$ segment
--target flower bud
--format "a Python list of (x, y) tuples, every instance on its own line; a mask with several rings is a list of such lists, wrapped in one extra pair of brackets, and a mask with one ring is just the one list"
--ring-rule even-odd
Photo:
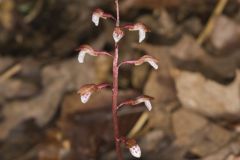
[(82, 103), (86, 103), (90, 98), (91, 94), (91, 92), (87, 92), (81, 95), (81, 99)]
[(148, 32), (151, 30), (147, 29), (147, 28), (144, 24), (140, 23), (137, 23), (132, 25), (127, 25), (123, 27), (126, 28), (131, 31), (138, 31), (139, 33), (139, 43), (140, 43), (144, 40), (146, 36), (146, 32)]
[(115, 43), (119, 42), (124, 35), (124, 33), (121, 29), (120, 27), (116, 27), (114, 30), (113, 34), (113, 38), (115, 42)]

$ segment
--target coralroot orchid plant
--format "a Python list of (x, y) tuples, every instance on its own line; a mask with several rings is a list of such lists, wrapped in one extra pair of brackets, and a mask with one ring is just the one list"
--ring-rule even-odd
[(146, 62), (150, 64), (154, 69), (159, 69), (157, 64), (158, 60), (153, 57), (149, 55), (146, 55), (136, 60), (125, 61), (120, 63), (118, 62), (119, 46), (118, 42), (121, 40), (124, 35), (124, 30), (135, 31), (139, 31), (139, 44), (144, 40), (146, 36), (146, 32), (150, 32), (149, 31), (146, 26), (141, 23), (131, 24), (120, 26), (119, 5), (118, 0), (115, 0), (116, 10), (116, 17), (108, 13), (105, 13), (102, 9), (97, 9), (93, 12), (92, 17), (92, 22), (97, 26), (99, 25), (100, 19), (111, 19), (117, 23), (113, 32), (113, 38), (115, 42), (115, 51), (113, 55), (107, 52), (103, 51), (97, 51), (88, 45), (82, 45), (76, 50), (79, 51), (78, 59), (79, 63), (83, 63), (86, 55), (87, 54), (91, 56), (108, 56), (113, 58), (113, 83), (112, 85), (104, 83), (98, 84), (87, 84), (81, 87), (78, 92), (80, 96), (82, 103), (87, 103), (90, 98), (92, 94), (98, 91), (107, 87), (112, 87), (112, 112), (114, 131), (115, 143), (117, 156), (118, 160), (123, 160), (121, 149), (120, 145), (123, 144), (127, 147), (132, 155), (137, 158), (141, 158), (141, 150), (139, 146), (134, 139), (130, 139), (120, 135), (119, 132), (119, 121), (117, 113), (119, 109), (125, 106), (135, 106), (143, 102), (149, 111), (153, 108), (150, 101), (154, 98), (146, 95), (140, 96), (134, 99), (130, 99), (118, 104), (118, 72), (121, 65), (127, 64), (140, 65)]

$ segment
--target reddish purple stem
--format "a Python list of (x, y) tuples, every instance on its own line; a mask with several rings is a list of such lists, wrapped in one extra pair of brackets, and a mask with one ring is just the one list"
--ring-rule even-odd
[[(118, 43), (115, 43), (115, 51), (113, 61), (113, 86), (112, 103), (112, 110), (113, 122), (114, 134), (116, 150), (117, 158), (119, 160), (123, 160), (122, 154), (121, 151), (120, 143), (122, 143), (119, 140), (120, 136), (119, 131), (119, 121), (117, 113), (118, 94), (118, 51), (119, 53), (118, 47)], [(119, 5), (118, 0), (115, 0), (116, 8), (117, 19), (116, 22), (116, 27), (118, 27), (120, 22), (119, 17)]]

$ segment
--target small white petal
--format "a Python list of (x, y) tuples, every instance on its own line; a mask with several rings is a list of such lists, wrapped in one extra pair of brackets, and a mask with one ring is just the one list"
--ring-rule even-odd
[(141, 156), (141, 150), (139, 146), (140, 145), (134, 145), (133, 147), (129, 148), (130, 152), (132, 155), (133, 156), (137, 158), (140, 158)]
[(116, 43), (119, 42), (122, 37), (122, 35), (120, 34), (115, 33), (117, 32), (113, 32), (113, 38)]
[(155, 62), (150, 60), (150, 61), (147, 62), (155, 69), (159, 69), (158, 68), (157, 62), (156, 64)]
[(79, 63), (83, 63), (84, 62), (84, 58), (86, 53), (85, 51), (80, 51), (78, 57), (78, 59)]
[(139, 32), (139, 43), (140, 43), (144, 40), (146, 36), (146, 32), (142, 29), (140, 29)]
[(149, 100), (145, 100), (144, 104), (145, 102), (145, 105), (150, 112), (152, 108), (152, 106)]
[(95, 14), (93, 14), (92, 17), (92, 21), (95, 25), (96, 26), (100, 25), (99, 24), (99, 19), (100, 19), (99, 15)]
[(88, 92), (83, 95), (81, 95), (81, 99), (82, 103), (86, 103), (89, 99), (91, 95), (91, 94), (92, 93)]

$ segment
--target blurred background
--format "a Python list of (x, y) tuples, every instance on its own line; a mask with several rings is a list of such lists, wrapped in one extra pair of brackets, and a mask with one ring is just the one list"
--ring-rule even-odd
[[(142, 22), (151, 30), (143, 44), (138, 44), (138, 32), (127, 33), (120, 43), (120, 61), (125, 60), (135, 59), (147, 53), (159, 59), (159, 70), (154, 70), (147, 64), (135, 67), (128, 65), (122, 67), (120, 71), (119, 84), (120, 89), (119, 102), (129, 98), (144, 94), (154, 97), (153, 109), (149, 114), (143, 106), (124, 108), (119, 112), (121, 134), (136, 138), (143, 151), (141, 160), (240, 160), (240, 18), (240, 0), (120, 0), (121, 23)], [(96, 8), (101, 8), (108, 12), (114, 14), (114, 0), (0, 0), (0, 160), (115, 160), (111, 111), (111, 90), (105, 90), (93, 95), (87, 104), (82, 104), (76, 92), (80, 87), (86, 83), (112, 82), (111, 59), (104, 57), (93, 57), (87, 56), (84, 64), (78, 64), (76, 48), (83, 44), (88, 44), (99, 50), (105, 50), (112, 53), (114, 45), (112, 35), (114, 24), (110, 21), (100, 21), (100, 26), (96, 28), (91, 21), (91, 13)], [(124, 156), (126, 160), (135, 159), (130, 155), (128, 150), (123, 147)]]

